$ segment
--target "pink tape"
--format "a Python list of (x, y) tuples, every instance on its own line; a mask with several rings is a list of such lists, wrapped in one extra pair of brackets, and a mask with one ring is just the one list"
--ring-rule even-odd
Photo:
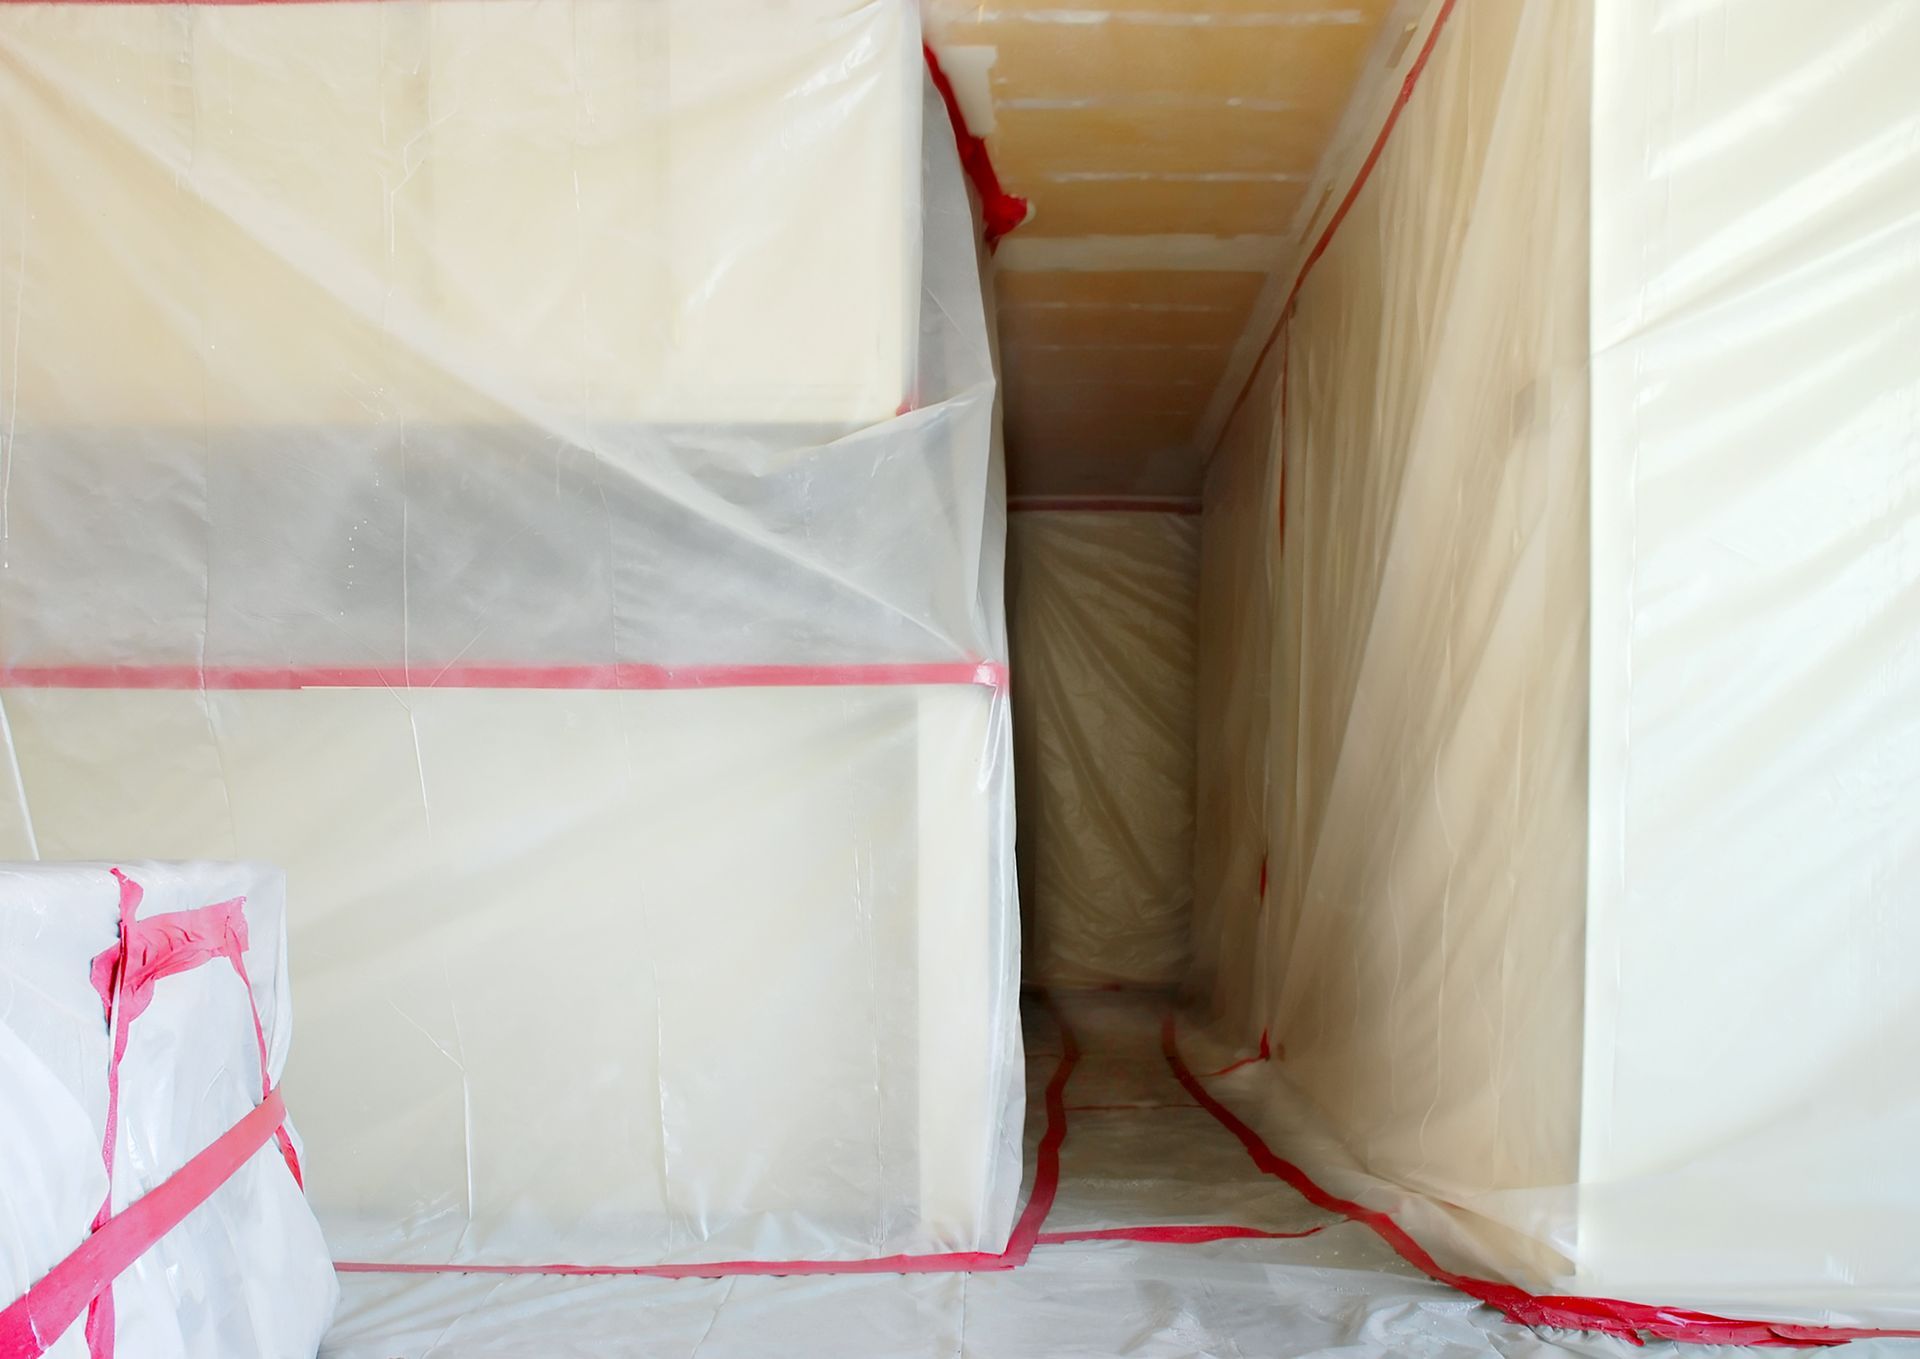
[(111, 1296), (111, 1283), (155, 1243), (187, 1217), (271, 1139), (286, 1119), (284, 1103), (277, 1088), (257, 1107), (148, 1194), (99, 1225), (85, 1241), (0, 1314), (0, 1359), (36, 1359), (61, 1337), (91, 1303)]
[(1113, 1240), (1153, 1244), (1192, 1245), (1231, 1240), (1266, 1240), (1299, 1239), (1314, 1236), (1324, 1229), (1325, 1224), (1298, 1231), (1274, 1231), (1247, 1226), (1246, 1225), (1147, 1225), (1042, 1233), (1038, 1241), (1044, 1245)]
[[(136, 915), (144, 894), (142, 887), (116, 867), (110, 871), (119, 884), (118, 940), (94, 958), (89, 972), (112, 1037), (106, 1079), (108, 1096), (102, 1152), (108, 1190), (90, 1228), (97, 1234), (112, 1220), (112, 1191), (120, 1100), (120, 1069), (127, 1048), (131, 1024), (150, 1006), (158, 981), (223, 958), (232, 965), (246, 992), (257, 1044), (263, 1101), (272, 1092), (267, 1047), (254, 993), (243, 963), (248, 937), (242, 897), (193, 910), (140, 919)], [(96, 1359), (113, 1359), (116, 1326), (111, 1277), (89, 1294), (86, 1335), (89, 1352)], [(281, 1122), (271, 1132), (297, 1185), (303, 1181), (290, 1136)]]
[(1443, 31), (1457, 4), (1457, 0), (1442, 0), (1422, 45), (1413, 60), (1365, 158), (1336, 209), (1300, 267), (1274, 326), (1259, 350), (1245, 380), (1230, 407), (1208, 456), (1213, 457), (1224, 443), (1232, 420), (1250, 395), (1260, 370), (1285, 327), (1308, 277), (1331, 244), (1382, 157), (1403, 112), (1409, 104)]
[(1012, 497), (1008, 503), (1009, 512), (1092, 512), (1105, 513), (1128, 512), (1196, 515), (1202, 513), (1202, 504), (1197, 500), (1184, 498), (1039, 496)]
[(677, 690), (710, 688), (915, 686), (974, 685), (1005, 691), (1009, 669), (1003, 661), (981, 661), (828, 665), (705, 665), (671, 666), (628, 664), (535, 666), (472, 664), (437, 666), (231, 666), (75, 664), (0, 667), (0, 687), (33, 688), (151, 690), (295, 690), (313, 688), (573, 690)]

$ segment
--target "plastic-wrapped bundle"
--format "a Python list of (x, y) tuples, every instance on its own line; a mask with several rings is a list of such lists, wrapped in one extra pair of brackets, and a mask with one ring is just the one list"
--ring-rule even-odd
[(258, 864), (132, 864), (124, 865), (16, 865), (0, 869), (0, 1149), (8, 1184), (0, 1205), (0, 1351), (11, 1358), (127, 1355), (153, 1359), (313, 1355), (338, 1293), (325, 1243), (300, 1187), (300, 1159), (277, 1087), (291, 1037), (282, 873)]
[(315, 1202), (338, 1254), (358, 1261), (631, 1264), (995, 1249), (1007, 1238), (1019, 1177), (1020, 1086), (1001, 580), (1004, 516), (976, 235), (949, 124), (928, 96), (913, 6), (840, 0), (431, 0), (394, 5), (0, 6), (0, 361), (10, 400), (0, 692), (19, 776), (0, 831), (22, 854), (264, 858), (288, 869), (305, 1034), (294, 1074)]

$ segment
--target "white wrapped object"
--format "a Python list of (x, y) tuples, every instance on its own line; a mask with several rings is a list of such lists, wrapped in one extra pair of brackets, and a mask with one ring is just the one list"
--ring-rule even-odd
[[(1021, 1102), (995, 395), (972, 220), (948, 121), (926, 92), (914, 7), (840, 0), (434, 0), (394, 5), (0, 7), (0, 357), (12, 408), (0, 691), (19, 777), (1, 836), (45, 854), (263, 858), (298, 884), (293, 932), (307, 1038), (295, 1062), (312, 1197), (340, 1257), (371, 1262), (625, 1265), (1000, 1248), (1013, 1221)], [(103, 336), (135, 336), (145, 358), (84, 359)]]
[[(313, 1355), (338, 1292), (326, 1245), (297, 1180), (297, 1153), (276, 1092), (291, 1038), (282, 873), (264, 865), (128, 863), (121, 865), (11, 865), (0, 869), (0, 1142), (8, 1188), (0, 1200), (0, 1299), (20, 1301), (0, 1325), (0, 1348), (8, 1353), (155, 1359)], [(187, 1170), (196, 1205), (116, 1276), (94, 1304), (61, 1333), (48, 1333), (29, 1290), (86, 1240), (155, 1210), (162, 1185), (246, 1122), (255, 1148), (224, 1180)]]

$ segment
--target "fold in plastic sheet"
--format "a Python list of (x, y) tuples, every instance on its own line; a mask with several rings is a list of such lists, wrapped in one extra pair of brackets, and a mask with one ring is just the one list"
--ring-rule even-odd
[(0, 837), (16, 854), (259, 858), (286, 866), (304, 1034), (286, 1089), (310, 1143), (308, 1185), (337, 1255), (345, 1260), (595, 1264), (999, 1249), (1019, 1179), (1020, 1053), (1002, 584), (1003, 494), (976, 231), (947, 118), (928, 90), (913, 6), (840, 0), (431, 0), (403, 5), (0, 5), (0, 375), (7, 404), (0, 602), (9, 760)]
[[(0, 869), (0, 1156), (7, 1183), (0, 1200), (0, 1309), (6, 1309), (91, 1236), (97, 1214), (122, 1214), (253, 1111), (280, 1077), (291, 1042), (282, 874), (263, 865), (126, 863), (114, 871), (107, 864), (10, 865)], [(337, 1288), (326, 1244), (292, 1172), (293, 1142), (269, 1141), (115, 1280), (91, 1351), (85, 1311), (43, 1351), (55, 1359), (82, 1359), (90, 1353), (154, 1359), (237, 1359), (313, 1352), (332, 1314)], [(182, 946), (183, 963), (166, 964), (168, 931), (189, 943), (211, 931), (197, 919), (218, 912), (228, 955), (205, 957)], [(143, 976), (123, 949), (123, 919), (130, 923)], [(110, 1029), (102, 985), (115, 1008)]]
[(1055, 510), (1018, 512), (1010, 522), (1009, 577), (1015, 669), (1014, 695), (1026, 976), (1047, 984), (1171, 984), (1180, 980), (1187, 966), (1192, 884), (1195, 593), (1197, 588), (1198, 518), (1169, 512)]
[[(1284, 506), (1272, 593), (1266, 896), (1244, 885), (1254, 844), (1200, 841), (1204, 983), (1240, 1052), (1272, 1051), (1264, 1127), (1304, 1139), (1340, 1191), (1391, 1211), (1445, 1262), (1550, 1290), (1839, 1327), (1920, 1325), (1920, 1263), (1911, 1240), (1915, 1050), (1903, 958), (1916, 944), (1895, 900), (1920, 878), (1910, 807), (1920, 789), (1914, 538), (1920, 407), (1910, 356), (1919, 296), (1920, 161), (1907, 67), (1920, 39), (1912, 7), (1877, 1), (1431, 5), (1377, 101), (1390, 132), (1337, 178), (1302, 283), (1210, 476), (1203, 556), (1240, 567), (1203, 573), (1201, 692), (1229, 694), (1258, 681), (1244, 629), (1273, 512)], [(1201, 744), (1201, 789), (1252, 790), (1256, 773), (1232, 739)], [(1267, 517), (1243, 507), (1267, 467)], [(1220, 970), (1253, 952), (1251, 980)]]

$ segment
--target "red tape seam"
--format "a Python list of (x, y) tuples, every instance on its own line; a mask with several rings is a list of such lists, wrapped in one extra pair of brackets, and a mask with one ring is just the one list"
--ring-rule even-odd
[(147, 690), (288, 690), (328, 688), (568, 690), (678, 690), (711, 688), (812, 687), (861, 687), (975, 685), (1005, 691), (1009, 667), (999, 660), (918, 663), (821, 665), (700, 665), (674, 666), (631, 664), (534, 666), (475, 664), (436, 666), (240, 666), (72, 664), (0, 667), (0, 687)]
[(286, 1117), (282, 1095), (276, 1088), (254, 1109), (152, 1191), (107, 1220), (76, 1249), (0, 1313), (0, 1359), (37, 1359), (68, 1330), (95, 1298), (110, 1295), (112, 1281), (202, 1203), (274, 1136)]
[[(112, 1280), (147, 1247), (229, 1177), (253, 1147), (216, 1178), (196, 1180), (202, 1191), (123, 1260), (106, 1247), (86, 1253), (102, 1232), (134, 1211), (112, 1214), (112, 1189), (120, 1105), (120, 1071), (133, 1021), (150, 1006), (157, 982), (223, 957), (231, 963), (246, 991), (258, 1048), (263, 1103), (278, 1103), (269, 1076), (267, 1047), (254, 993), (243, 963), (247, 940), (243, 897), (193, 910), (137, 919), (144, 888), (117, 868), (111, 869), (119, 888), (117, 941), (91, 960), (90, 979), (101, 1000), (110, 1038), (105, 1123), (102, 1151), (108, 1190), (92, 1222), (88, 1241), (0, 1315), (0, 1359), (29, 1359), (54, 1342), (86, 1306), (86, 1344), (92, 1359), (113, 1359), (116, 1331)], [(298, 1185), (302, 1176), (282, 1112), (266, 1134), (278, 1141), (282, 1156)], [(74, 1264), (75, 1259), (100, 1257), (120, 1262), (102, 1276)], [(209, 1154), (204, 1152), (140, 1202), (150, 1202)], [(145, 1229), (136, 1226), (119, 1228), (122, 1237)], [(231, 1130), (213, 1145), (220, 1146), (234, 1134)]]
[(962, 166), (978, 193), (982, 206), (985, 237), (990, 249), (997, 246), (998, 241), (1025, 221), (1029, 212), (1028, 200), (1008, 193), (1002, 186), (983, 139), (970, 131), (951, 84), (931, 46), (922, 44), (929, 74), (945, 105), (954, 133)]
[(1370, 1229), (1412, 1266), (1428, 1276), (1498, 1310), (1511, 1321), (1527, 1326), (1596, 1331), (1642, 1345), (1645, 1337), (1719, 1345), (1829, 1347), (1865, 1338), (1920, 1336), (1920, 1332), (1814, 1326), (1735, 1319), (1697, 1311), (1609, 1299), (1532, 1294), (1516, 1286), (1459, 1274), (1444, 1268), (1389, 1215), (1335, 1195), (1321, 1187), (1298, 1166), (1278, 1156), (1252, 1128), (1206, 1090), (1178, 1052), (1175, 1017), (1169, 1013), (1162, 1026), (1162, 1051), (1173, 1073), (1183, 1088), (1241, 1142), (1262, 1173), (1281, 1179), (1314, 1205)]
[(1234, 417), (1249, 396), (1261, 368), (1291, 314), (1306, 280), (1329, 246), (1379, 162), (1397, 122), (1407, 106), (1428, 63), (1440, 35), (1455, 8), (1457, 0), (1444, 0), (1356, 176), (1301, 266), (1273, 328), (1260, 349), (1244, 383), (1232, 403), (1209, 456), (1219, 451)]
[(1324, 1229), (1325, 1224), (1298, 1231), (1274, 1231), (1238, 1225), (1154, 1225), (1040, 1233), (1039, 1243), (1044, 1245), (1113, 1240), (1154, 1244), (1192, 1245), (1231, 1240), (1255, 1239), (1260, 1240), (1299, 1239), (1315, 1235)]
[(1201, 502), (1191, 499), (1163, 499), (1132, 497), (1019, 496), (1008, 499), (1008, 512), (1056, 512), (1110, 513), (1125, 512), (1197, 515), (1202, 512)]
[(1246, 1066), (1270, 1060), (1272, 1056), (1269, 1031), (1263, 1029), (1260, 1038), (1258, 1048), (1255, 1053), (1230, 1062), (1218, 1070), (1201, 1074), (1206, 1078), (1211, 1078), (1227, 1075)]

